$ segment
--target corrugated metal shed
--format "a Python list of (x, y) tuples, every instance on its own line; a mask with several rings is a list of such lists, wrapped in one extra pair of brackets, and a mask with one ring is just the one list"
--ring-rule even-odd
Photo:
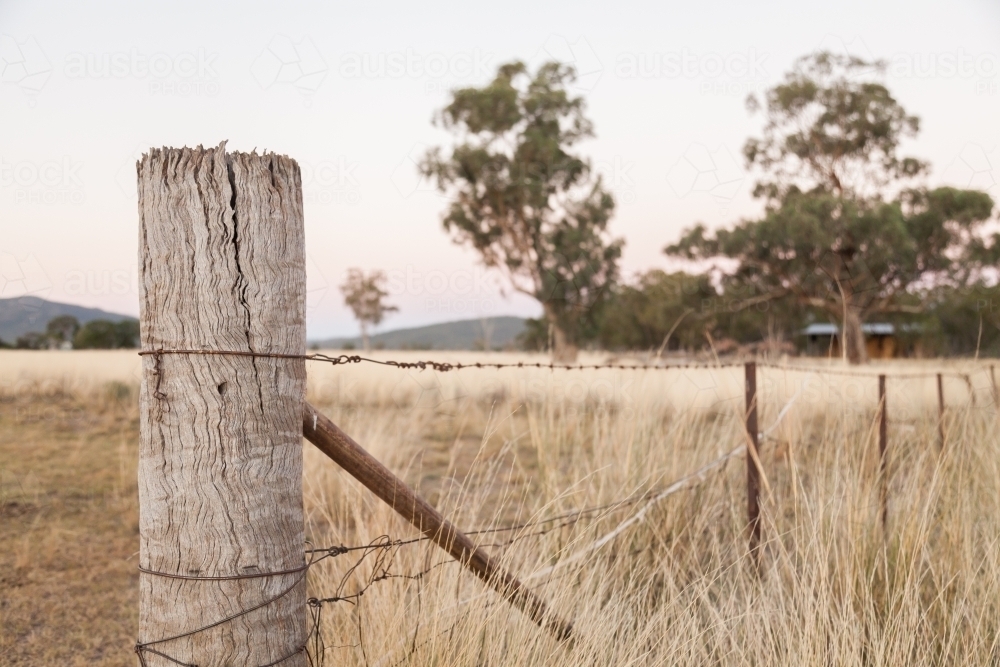
[[(816, 323), (808, 325), (801, 333), (807, 336), (833, 336), (839, 334), (839, 327), (831, 323)], [(866, 334), (883, 336), (886, 335), (893, 335), (895, 332), (895, 326), (890, 323), (866, 323), (862, 325), (862, 332)]]

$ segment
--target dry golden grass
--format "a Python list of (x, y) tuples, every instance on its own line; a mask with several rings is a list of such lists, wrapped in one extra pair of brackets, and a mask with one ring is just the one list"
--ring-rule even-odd
[[(428, 542), (375, 551), (358, 565), (358, 552), (325, 560), (310, 571), (310, 593), (319, 597), (347, 596), (379, 577), (358, 601), (325, 604), (321, 624), (327, 664), (492, 665), (592, 664), (599, 665), (1000, 665), (1000, 439), (992, 386), (983, 364), (915, 362), (871, 367), (869, 372), (969, 371), (972, 383), (950, 378), (946, 448), (938, 449), (934, 380), (889, 380), (889, 522), (884, 533), (880, 524), (875, 380), (762, 369), (761, 427), (769, 427), (786, 405), (785, 415), (761, 447), (765, 474), (762, 576), (757, 578), (746, 551), (743, 457), (709, 472), (701, 483), (648, 506), (642, 502), (611, 508), (581, 521), (478, 536), (515, 572), (577, 627), (570, 645), (556, 643)], [(310, 365), (310, 400), (463, 527), (503, 526), (612, 502), (661, 488), (741, 444), (743, 369), (716, 371), (469, 371), (441, 374), (364, 366), (329, 367)], [(97, 363), (75, 353), (5, 364), (0, 356), (0, 439), (2, 566), (0, 662), (14, 664), (132, 664), (135, 617), (135, 457), (136, 426), (131, 359), (112, 355)], [(383, 535), (408, 539), (416, 533), (318, 452), (306, 447), (307, 536), (314, 545), (367, 545)], [(644, 516), (595, 551), (588, 547), (646, 508)], [(95, 379), (71, 371), (77, 367), (102, 369)], [(470, 355), (447, 354), (447, 361), (470, 360)]]

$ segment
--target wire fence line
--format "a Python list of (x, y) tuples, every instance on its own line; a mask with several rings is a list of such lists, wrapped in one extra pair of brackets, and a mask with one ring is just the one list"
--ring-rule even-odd
[[(725, 466), (728, 462), (746, 451), (746, 443), (740, 442), (730, 450), (702, 466), (693, 472), (678, 478), (661, 488), (637, 494), (609, 503), (586, 507), (539, 519), (505, 526), (494, 526), (465, 531), (469, 535), (488, 535), (538, 529), (516, 535), (506, 541), (478, 545), (482, 547), (506, 547), (525, 539), (541, 536), (584, 520), (595, 520), (607, 517), (617, 511), (643, 503), (642, 507), (611, 530), (569, 556), (528, 575), (527, 580), (547, 577), (547, 583), (552, 581), (552, 573), (584, 558), (614, 540), (632, 526), (642, 521), (654, 505), (677, 493), (706, 482), (709, 473)], [(366, 590), (379, 582), (394, 579), (419, 581), (434, 570), (457, 561), (450, 559), (437, 562), (413, 574), (395, 574), (390, 569), (396, 549), (430, 540), (426, 536), (397, 541), (384, 534), (368, 545), (359, 547), (334, 546), (307, 550), (308, 554), (341, 554), (359, 550), (364, 552), (362, 558), (346, 572), (333, 598), (309, 598), (313, 622), (311, 633), (313, 640), (313, 654), (321, 665), (326, 648), (321, 635), (321, 613), (324, 604), (335, 602), (357, 603)], [(349, 595), (341, 595), (346, 580), (357, 569), (373, 547), (382, 551), (363, 587)], [(759, 434), (766, 437), (778, 427), (801, 394), (800, 389), (781, 409), (770, 426)], [(363, 631), (358, 627), (358, 642), (338, 648), (360, 648), (364, 656)], [(433, 637), (418, 645), (415, 641), (407, 658), (419, 647), (431, 641)], [(462, 621), (466, 614), (449, 627), (446, 632)]]
[[(398, 539), (382, 534), (367, 544), (317, 547), (311, 545), (304, 550), (305, 562), (303, 566), (279, 572), (217, 577), (203, 577), (171, 574), (140, 568), (141, 574), (199, 581), (210, 581), (295, 575), (293, 582), (277, 594), (247, 608), (192, 630), (166, 637), (135, 643), (135, 651), (142, 666), (147, 665), (146, 655), (155, 655), (174, 664), (190, 665), (170, 655), (164, 645), (218, 627), (276, 602), (307, 581), (307, 574), (315, 566), (328, 560), (354, 554), (355, 558), (331, 593), (307, 597), (310, 625), (305, 641), (293, 652), (259, 667), (273, 667), (304, 653), (311, 665), (322, 665), (329, 650), (358, 649), (367, 665), (369, 658), (364, 640), (363, 617), (359, 606), (365, 593), (381, 583), (398, 580), (420, 583), (431, 573), (459, 561), (449, 558), (431, 564), (420, 570), (408, 573), (394, 569), (397, 554), (401, 548), (429, 541), (428, 536)], [(641, 521), (652, 506), (674, 494), (705, 482), (709, 472), (724, 467), (728, 461), (748, 451), (747, 442), (742, 442), (709, 463), (661, 488), (644, 492), (599, 505), (580, 508), (548, 517), (501, 526), (490, 526), (464, 531), (466, 535), (483, 536), (513, 535), (476, 546), (490, 548), (505, 548), (527, 539), (537, 538), (584, 521), (595, 521), (643, 503), (642, 507), (611, 530), (569, 556), (528, 575), (527, 579), (546, 577), (550, 583), (554, 571), (581, 560), (615, 539), (630, 527)], [(306, 355), (210, 350), (161, 350), (140, 351), (155, 358), (153, 373), (157, 376), (157, 388), (153, 395), (159, 398), (159, 381), (162, 374), (161, 356), (167, 354), (219, 355), (302, 359), (339, 365), (368, 363), (396, 368), (445, 372), (474, 369), (621, 370), (669, 371), (691, 369), (719, 370), (750, 366), (742, 361), (645, 365), (613, 363), (565, 365), (522, 362), (506, 363), (455, 363), (426, 360), (412, 362), (373, 359), (354, 355), (331, 356), (318, 353)], [(758, 361), (755, 366), (777, 371), (878, 379), (904, 379), (937, 378), (940, 395), (942, 377), (963, 379), (973, 393), (971, 373), (954, 371), (885, 373), (837, 368), (814, 367)], [(357, 642), (328, 646), (323, 637), (323, 609), (334, 604), (346, 604), (356, 608)], [(417, 642), (418, 627), (414, 632), (407, 655), (398, 662), (403, 662), (436, 637), (452, 631), (476, 610), (470, 609), (441, 632)], [(801, 388), (780, 411), (773, 425), (756, 435), (765, 440), (777, 426), (802, 392)], [(357, 588), (346, 589), (364, 565), (370, 570)], [(992, 365), (975, 370), (989, 373), (995, 400), (997, 393)], [(755, 443), (753, 464), (760, 468)]]
[[(273, 603), (289, 594), (304, 581), (308, 572), (323, 561), (357, 553), (357, 559), (348, 567), (334, 591), (324, 596), (310, 596), (307, 600), (310, 617), (310, 628), (305, 642), (294, 652), (259, 667), (272, 667), (303, 653), (307, 655), (311, 665), (323, 665), (326, 653), (332, 649), (358, 648), (365, 654), (363, 631), (359, 624), (357, 643), (327, 646), (322, 635), (323, 609), (328, 605), (342, 603), (357, 606), (367, 591), (380, 583), (393, 580), (420, 581), (435, 570), (460, 562), (451, 558), (443, 559), (415, 572), (404, 573), (393, 570), (398, 549), (430, 541), (426, 536), (402, 539), (395, 539), (384, 533), (366, 544), (354, 545), (310, 546), (304, 550), (307, 561), (304, 566), (287, 571), (230, 577), (203, 577), (160, 573), (139, 567), (140, 573), (196, 581), (212, 581), (298, 574), (292, 584), (277, 594), (238, 612), (183, 633), (157, 639), (137, 642), (134, 648), (142, 666), (147, 665), (146, 654), (156, 655), (174, 664), (195, 667), (170, 655), (162, 645), (218, 627)], [(480, 547), (505, 548), (527, 539), (537, 538), (584, 521), (596, 521), (643, 502), (653, 503), (706, 480), (706, 473), (723, 465), (742, 450), (742, 445), (689, 474), (677, 479), (662, 489), (647, 491), (604, 504), (585, 507), (538, 519), (509, 525), (484, 527), (465, 531), (468, 535), (518, 534), (500, 541), (480, 543)], [(372, 567), (360, 586), (350, 590), (345, 589), (353, 577), (367, 563)], [(620, 525), (613, 535), (601, 537), (597, 546), (591, 545), (585, 551), (589, 554), (625, 530)], [(474, 612), (470, 611), (457, 619), (445, 632), (455, 627)], [(577, 561), (585, 554), (577, 553), (558, 567)], [(534, 578), (550, 574), (551, 567), (528, 576)], [(413, 652), (430, 641), (434, 638), (413, 644)], [(648, 503), (642, 510), (643, 515), (650, 508)]]
[[(881, 373), (877, 370), (852, 370), (833, 367), (798, 365), (751, 358), (734, 360), (720, 360), (705, 362), (686, 361), (649, 364), (633, 363), (565, 364), (534, 362), (476, 362), (468, 363), (427, 360), (407, 361), (378, 359), (356, 355), (329, 355), (322, 353), (296, 354), (234, 350), (194, 349), (159, 349), (139, 351), (139, 356), (152, 356), (157, 359), (170, 354), (222, 356), (238, 356), (259, 358), (297, 359), (327, 363), (335, 366), (366, 363), (406, 370), (427, 370), (442, 372), (477, 369), (538, 369), (555, 371), (594, 370), (664, 371), (698, 369), (713, 370), (743, 367), (748, 361), (755, 361), (758, 367), (779, 370), (820, 374), (876, 378)], [(888, 375), (893, 378), (904, 379), (916, 379), (940, 376), (964, 379), (969, 376), (969, 372), (949, 371), (935, 372), (895, 372)], [(988, 371), (992, 365), (972, 372)]]
[[(393, 580), (420, 581), (433, 571), (459, 562), (451, 558), (438, 561), (417, 572), (403, 573), (392, 570), (399, 548), (430, 541), (428, 536), (399, 539), (383, 534), (366, 544), (353, 545), (311, 546), (303, 551), (308, 562), (302, 567), (287, 571), (228, 577), (206, 577), (164, 574), (140, 568), (144, 574), (199, 581), (260, 577), (300, 573), (293, 583), (277, 595), (217, 621), (177, 635), (135, 644), (141, 665), (146, 665), (145, 653), (153, 654), (179, 665), (189, 665), (154, 647), (220, 626), (275, 602), (291, 592), (304, 580), (308, 571), (323, 561), (351, 554), (360, 554), (346, 571), (332, 594), (324, 596), (310, 596), (307, 600), (311, 622), (306, 641), (293, 653), (259, 667), (272, 667), (304, 652), (311, 665), (323, 665), (326, 653), (332, 649), (360, 649), (366, 662), (364, 635), (359, 615), (357, 643), (327, 646), (322, 634), (323, 608), (341, 602), (357, 607), (367, 591), (380, 583)], [(629, 527), (642, 520), (653, 505), (683, 490), (691, 488), (706, 481), (708, 473), (721, 467), (746, 450), (746, 444), (740, 444), (691, 473), (676, 479), (662, 488), (648, 491), (603, 504), (585, 507), (538, 519), (501, 526), (492, 526), (462, 531), (469, 535), (494, 535), (514, 532), (520, 533), (502, 541), (479, 543), (478, 547), (505, 548), (527, 539), (536, 538), (583, 521), (596, 521), (640, 503), (645, 503), (641, 509), (607, 533), (567, 558), (528, 575), (528, 580), (543, 577), (581, 559), (615, 539)], [(372, 568), (360, 587), (347, 591), (346, 587), (354, 574), (370, 560)], [(778, 426), (796, 399), (797, 393), (781, 410), (771, 426), (760, 434), (765, 437)], [(448, 632), (472, 614), (474, 610), (461, 616), (441, 634)], [(431, 637), (419, 643), (414, 642), (409, 655), (435, 638)]]
[[(505, 548), (526, 539), (536, 538), (583, 521), (594, 521), (605, 518), (618, 511), (646, 502), (637, 514), (572, 556), (528, 575), (527, 580), (546, 576), (596, 550), (622, 533), (626, 528), (642, 518), (653, 504), (671, 495), (705, 481), (707, 473), (718, 468), (740, 453), (745, 446), (741, 445), (695, 471), (668, 484), (664, 488), (633, 495), (613, 502), (578, 509), (545, 518), (502, 526), (494, 526), (464, 531), (467, 535), (490, 535), (524, 531), (506, 540), (490, 543), (479, 543), (480, 547)], [(324, 605), (333, 602), (358, 603), (366, 591), (380, 582), (395, 579), (419, 581), (436, 569), (459, 562), (453, 559), (440, 560), (412, 574), (398, 574), (391, 570), (396, 549), (429, 541), (427, 536), (400, 540), (384, 535), (377, 538), (369, 545), (358, 547), (335, 546), (309, 549), (306, 553), (339, 554), (360, 550), (365, 554), (345, 573), (335, 595), (328, 598), (309, 598), (313, 621), (311, 633), (313, 644), (312, 658), (320, 664), (327, 649), (321, 637), (321, 612)], [(361, 565), (364, 559), (376, 551), (380, 554), (362, 588), (346, 595), (341, 593), (346, 581)], [(357, 643), (337, 648), (360, 648), (364, 656), (363, 633), (359, 627)], [(437, 636), (447, 633), (470, 615), (470, 610)], [(435, 638), (431, 637), (419, 644), (414, 643), (404, 661), (418, 649)]]

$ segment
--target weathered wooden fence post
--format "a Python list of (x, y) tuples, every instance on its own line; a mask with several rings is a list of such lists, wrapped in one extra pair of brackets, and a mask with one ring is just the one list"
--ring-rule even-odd
[(885, 374), (879, 374), (878, 379), (879, 413), (879, 456), (880, 478), (880, 508), (882, 528), (885, 530), (887, 519), (888, 476), (887, 469), (887, 412), (886, 379)]
[(994, 365), (992, 363), (989, 367), (990, 371), (990, 376), (992, 393), (994, 401), (996, 407), (1000, 408), (1000, 391), (998, 391), (998, 388), (995, 375)]
[(943, 381), (941, 372), (936, 374), (939, 415), (938, 427), (939, 435), (939, 445), (943, 450), (945, 443), (945, 426), (944, 422), (945, 418), (945, 405), (943, 389)]
[[(140, 600), (138, 652), (142, 665), (258, 665), (304, 666), (307, 625), (302, 497), (302, 412), (305, 384), (304, 360), (254, 354), (305, 354), (305, 265), (301, 179), (298, 166), (290, 157), (226, 152), (224, 143), (215, 148), (153, 149), (138, 163), (141, 338), (144, 351), (140, 406), (139, 496), (140, 506)], [(190, 354), (182, 350), (238, 352), (244, 355)]]
[(966, 373), (961, 376), (966, 384), (969, 394), (971, 407), (976, 408), (977, 406), (977, 402), (975, 388), (972, 382), (971, 378), (971, 374)]
[(746, 411), (745, 415), (747, 436), (746, 473), (747, 485), (747, 502), (749, 545), (750, 552), (756, 564), (759, 565), (759, 547), (761, 535), (759, 498), (760, 494), (759, 468), (758, 416), (757, 418), (758, 400), (756, 382), (756, 363), (752, 361), (745, 364), (745, 383), (746, 395), (745, 399)]

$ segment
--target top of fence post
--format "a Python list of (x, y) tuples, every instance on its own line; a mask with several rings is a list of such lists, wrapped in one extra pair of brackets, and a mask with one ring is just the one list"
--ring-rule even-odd
[[(138, 651), (143, 665), (263, 665), (281, 662), (282, 667), (305, 666), (306, 621), (302, 497), (301, 414), (306, 381), (303, 358), (177, 354), (144, 355), (140, 405), (139, 497), (140, 503), (140, 605)], [(227, 153), (224, 144), (212, 149), (153, 149), (138, 164), (141, 339), (144, 350), (213, 350), (301, 355), (305, 353), (305, 268), (301, 181), (298, 165), (286, 156)]]

